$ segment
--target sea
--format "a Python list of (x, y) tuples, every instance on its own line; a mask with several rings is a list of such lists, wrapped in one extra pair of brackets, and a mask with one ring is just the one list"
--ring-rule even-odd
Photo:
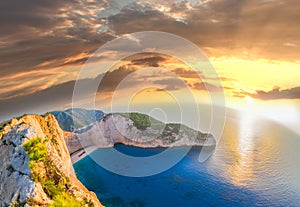
[[(95, 150), (92, 154), (75, 163), (74, 168), (78, 177), (87, 188), (95, 193), (103, 205), (107, 207), (171, 207), (175, 206), (188, 207), (210, 207), (269, 206), (296, 207), (300, 206), (300, 135), (277, 123), (259, 118), (250, 114), (239, 116), (228, 117), (224, 129), (223, 134), (212, 155), (205, 161), (199, 161), (199, 153), (206, 153), (205, 148), (194, 147), (175, 165), (158, 174), (142, 177), (132, 177), (113, 172), (99, 164), (94, 158), (103, 157), (113, 149), (129, 156), (144, 157), (151, 156), (161, 153), (166, 149), (146, 149), (118, 144), (114, 148), (100, 149)], [(188, 149), (183, 147), (170, 149), (176, 154)], [(207, 151), (210, 156), (211, 151)]]

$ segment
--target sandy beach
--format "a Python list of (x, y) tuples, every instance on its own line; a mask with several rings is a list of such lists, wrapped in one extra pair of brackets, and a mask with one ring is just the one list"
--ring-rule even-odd
[(74, 164), (84, 158), (97, 149), (98, 149), (98, 148), (94, 146), (90, 146), (92, 147), (89, 147), (82, 149), (81, 150), (77, 152), (72, 155), (71, 156), (71, 160), (73, 164)]

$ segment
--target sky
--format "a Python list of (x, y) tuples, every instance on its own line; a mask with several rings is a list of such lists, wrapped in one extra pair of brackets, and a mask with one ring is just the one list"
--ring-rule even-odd
[[(215, 77), (201, 78), (195, 71), (178, 57), (155, 53), (149, 48), (148, 52), (134, 55), (121, 60), (105, 73), (99, 73), (81, 80), (83, 83), (103, 80), (97, 90), (97, 107), (105, 109), (110, 105), (116, 91), (121, 94), (117, 102), (122, 105), (127, 93), (137, 88), (141, 89), (133, 97), (130, 101), (140, 103), (174, 102), (167, 92), (184, 95), (187, 89), (194, 94), (198, 102), (208, 102), (212, 94), (225, 94), (226, 107), (262, 114), (272, 119), (297, 126), (300, 120), (300, 38), (299, 34), (300, 4), (299, 0), (130, 0), (26, 0), (0, 1), (0, 119), (4, 120), (25, 113), (41, 113), (53, 110), (59, 110), (71, 107), (75, 83), (87, 60), (103, 45), (117, 38), (124, 37), (130, 38), (129, 34), (136, 32), (151, 31), (167, 32), (184, 38), (199, 47), (218, 75), (218, 84)], [(101, 61), (109, 61), (120, 51), (135, 50), (129, 45), (115, 45), (112, 49), (94, 59), (89, 67), (97, 67)], [(181, 55), (187, 57), (188, 51), (183, 50)], [(127, 84), (121, 84), (128, 78)], [(153, 87), (144, 88), (145, 84)]]

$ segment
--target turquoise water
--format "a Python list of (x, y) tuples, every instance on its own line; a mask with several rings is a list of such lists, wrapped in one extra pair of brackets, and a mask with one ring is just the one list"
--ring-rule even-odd
[[(213, 207), (240, 206), (300, 206), (300, 136), (277, 124), (256, 119), (250, 115), (248, 116), (230, 118), (226, 124), (223, 137), (217, 147), (216, 151), (210, 159), (203, 163), (198, 162), (200, 148), (194, 148), (176, 165), (170, 169), (154, 176), (135, 178), (117, 175), (106, 170), (97, 164), (88, 156), (74, 165), (78, 177), (87, 188), (95, 192), (98, 197), (105, 206), (140, 207), (180, 206), (188, 207), (209, 206)], [(121, 152), (133, 156), (149, 156), (163, 151), (163, 149), (143, 149), (116, 144), (115, 148)], [(93, 157), (104, 156), (110, 149), (99, 149), (93, 152)], [(175, 153), (179, 153), (185, 148), (173, 148)]]

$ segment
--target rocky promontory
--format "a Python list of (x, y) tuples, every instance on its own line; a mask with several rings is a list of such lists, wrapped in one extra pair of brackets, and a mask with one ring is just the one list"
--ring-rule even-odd
[(174, 123), (164, 123), (144, 114), (138, 113), (113, 113), (104, 115), (99, 121), (77, 130), (65, 134), (66, 142), (70, 153), (72, 154), (91, 147), (105, 148), (112, 147), (116, 144), (121, 144), (144, 148), (153, 148), (160, 147), (164, 148), (168, 147), (189, 146), (216, 146), (216, 139), (211, 134), (198, 131), (190, 128), (182, 124)]

